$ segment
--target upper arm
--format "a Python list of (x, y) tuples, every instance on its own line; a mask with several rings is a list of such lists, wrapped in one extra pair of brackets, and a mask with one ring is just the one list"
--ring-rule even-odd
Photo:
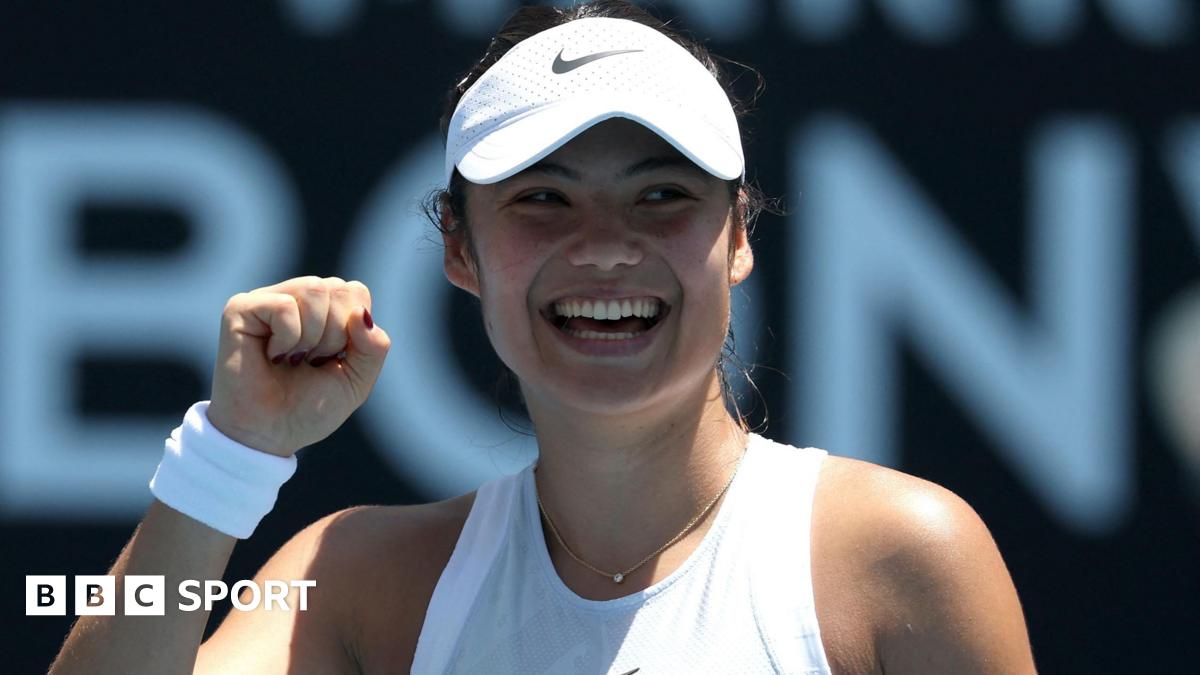
[(881, 587), (889, 588), (877, 632), (877, 649), (884, 673), (1027, 673), (1035, 670), (1023, 614), (1014, 585), (993, 538), (975, 511), (957, 495), (932, 483), (899, 474), (886, 492), (886, 507), (879, 509), (874, 529), (883, 553), (872, 566)]
[[(356, 525), (356, 514), (366, 510), (360, 507), (340, 511), (320, 519), (296, 534), (267, 561), (253, 579), (261, 590), (267, 580), (313, 580), (317, 585), (307, 590), (307, 610), (299, 611), (299, 590), (292, 586), (286, 599), (288, 612), (276, 605), (269, 612), (262, 601), (254, 610), (243, 611), (233, 608), (215, 632), (200, 648), (194, 673), (357, 673), (359, 669), (353, 646), (353, 616), (349, 606), (351, 569), (357, 548), (364, 535)], [(250, 600), (247, 589), (242, 600)]]

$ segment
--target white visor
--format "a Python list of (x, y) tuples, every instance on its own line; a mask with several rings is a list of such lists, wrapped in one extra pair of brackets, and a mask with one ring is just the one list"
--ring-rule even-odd
[(737, 120), (727, 96), (712, 74), (682, 46), (653, 28), (625, 19), (585, 18), (551, 28), (518, 43), (482, 75), (463, 95), (450, 121), (446, 145), (445, 176), (447, 185), (455, 168), (471, 183), (495, 183), (526, 169), (595, 124), (611, 118), (628, 118), (649, 128), (710, 174), (727, 181), (744, 176), (744, 160)]

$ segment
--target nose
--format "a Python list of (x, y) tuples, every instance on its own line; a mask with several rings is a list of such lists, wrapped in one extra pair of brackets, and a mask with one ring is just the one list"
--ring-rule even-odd
[(627, 227), (620, 218), (610, 215), (593, 218), (588, 218), (587, 222), (581, 223), (574, 240), (567, 249), (567, 258), (573, 266), (593, 266), (605, 271), (611, 270), (619, 265), (633, 266), (641, 262), (644, 252), (636, 234)]

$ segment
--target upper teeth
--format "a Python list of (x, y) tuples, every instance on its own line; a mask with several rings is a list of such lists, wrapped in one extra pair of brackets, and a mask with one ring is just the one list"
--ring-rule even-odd
[(554, 303), (554, 310), (558, 315), (568, 317), (584, 317), (588, 318), (613, 320), (630, 316), (649, 318), (656, 316), (659, 312), (659, 302), (657, 298), (645, 297), (647, 298), (628, 298), (617, 300), (567, 300)]

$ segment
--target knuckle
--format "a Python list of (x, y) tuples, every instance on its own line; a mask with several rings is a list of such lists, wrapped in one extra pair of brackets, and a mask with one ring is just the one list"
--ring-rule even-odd
[(272, 310), (279, 312), (286, 312), (299, 311), (299, 305), (297, 301), (293, 296), (283, 294), (274, 296), (270, 300)]
[(230, 297), (227, 301), (224, 308), (224, 312), (236, 311), (240, 306), (244, 304), (247, 293), (239, 292)]
[(306, 276), (298, 279), (297, 284), (299, 292), (308, 295), (313, 295), (324, 294), (326, 291), (325, 283), (319, 277), (313, 276)]
[(361, 294), (369, 300), (371, 296), (369, 288), (363, 283), (357, 280), (346, 281), (346, 287), (353, 290), (356, 292)]

